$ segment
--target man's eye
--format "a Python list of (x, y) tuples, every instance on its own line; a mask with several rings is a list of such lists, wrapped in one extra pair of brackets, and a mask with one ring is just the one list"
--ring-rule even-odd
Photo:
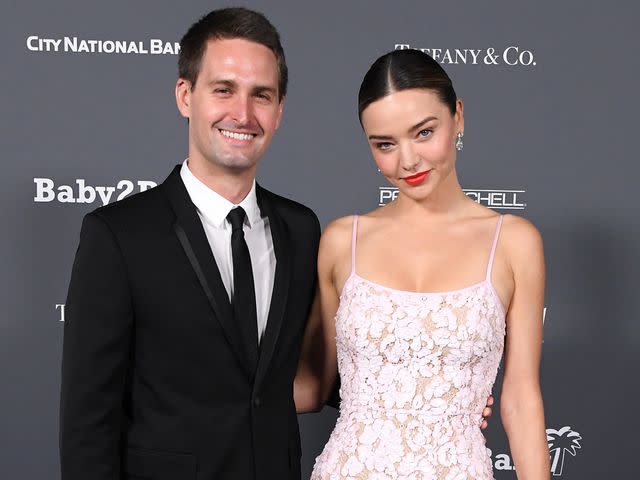
[(231, 91), (229, 89), (223, 88), (219, 88), (214, 90), (215, 93), (223, 94), (227, 94)]

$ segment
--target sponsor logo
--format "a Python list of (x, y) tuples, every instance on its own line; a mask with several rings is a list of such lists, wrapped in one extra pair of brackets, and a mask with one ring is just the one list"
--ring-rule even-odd
[[(479, 189), (463, 189), (467, 196), (471, 198), (478, 203), (493, 209), (512, 210), (525, 210), (526, 204), (523, 199), (526, 190)], [(396, 187), (379, 187), (379, 206), (383, 206), (397, 198), (399, 192)]]
[(47, 38), (36, 35), (28, 35), (25, 42), (27, 50), (31, 52), (50, 53), (64, 53), (75, 54), (79, 53), (100, 54), (124, 54), (147, 55), (178, 55), (180, 48), (179, 42), (169, 42), (159, 39), (135, 40), (82, 39), (76, 36), (67, 36), (56, 38)]
[(513, 210), (524, 210), (527, 204), (522, 201), (523, 194), (527, 193), (523, 190), (496, 190), (474, 189), (463, 189), (467, 196), (475, 200), (476, 202), (491, 208)]
[(65, 304), (56, 304), (55, 306), (55, 310), (59, 312), (59, 317), (58, 321), (60, 322), (64, 322), (65, 320)]
[(534, 58), (534, 53), (530, 50), (512, 45), (502, 49), (491, 47), (483, 49), (470, 49), (464, 48), (460, 49), (415, 47), (407, 43), (399, 43), (394, 45), (394, 50), (416, 49), (425, 52), (435, 60), (442, 64), (453, 65), (481, 65), (496, 66), (500, 65), (515, 66), (536, 66), (537, 64)]
[[(146, 180), (130, 181), (132, 180), (120, 180), (116, 186), (95, 186), (87, 185), (85, 179), (75, 179), (75, 185), (62, 185), (56, 186), (54, 180), (49, 178), (34, 178), (35, 190), (34, 202), (39, 203), (47, 203), (56, 201), (60, 203), (72, 203), (89, 204), (99, 201), (104, 205), (112, 201), (120, 200), (137, 190), (142, 192), (157, 185), (155, 182)], [(115, 192), (119, 193), (114, 198)]]
[[(550, 470), (553, 477), (562, 476), (565, 466), (565, 461), (568, 454), (573, 457), (577, 456), (577, 451), (582, 448), (580, 442), (582, 439), (581, 435), (569, 426), (564, 426), (558, 430), (551, 428), (546, 429), (547, 440), (550, 456)], [(503, 453), (493, 456), (491, 450), (487, 449), (489, 457), (492, 459), (493, 466), (495, 470), (510, 470), (515, 471), (516, 467), (508, 454)]]
[(550, 429), (546, 430), (549, 449), (551, 457), (551, 471), (554, 476), (561, 476), (563, 472), (565, 459), (567, 453), (574, 457), (576, 456), (578, 450), (582, 448), (580, 442), (582, 439), (581, 435), (569, 426), (563, 426), (560, 430)]

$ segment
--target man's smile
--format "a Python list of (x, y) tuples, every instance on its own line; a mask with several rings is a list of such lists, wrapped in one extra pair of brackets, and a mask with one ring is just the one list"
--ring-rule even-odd
[(218, 128), (219, 132), (228, 139), (244, 142), (247, 142), (255, 138), (258, 135), (253, 133), (236, 132), (229, 130)]

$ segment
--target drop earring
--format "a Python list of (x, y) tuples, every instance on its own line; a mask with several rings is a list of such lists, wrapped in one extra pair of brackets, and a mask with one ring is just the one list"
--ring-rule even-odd
[(463, 140), (463, 136), (464, 136), (463, 132), (458, 132), (456, 136), (455, 147), (457, 151), (462, 151), (464, 146)]

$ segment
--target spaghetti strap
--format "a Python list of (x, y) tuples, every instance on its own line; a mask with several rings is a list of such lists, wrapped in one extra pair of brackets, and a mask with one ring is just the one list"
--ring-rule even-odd
[(491, 282), (491, 276), (493, 263), (496, 249), (499, 236), (501, 229), (503, 219), (503, 215), (501, 214), (498, 219), (496, 228), (492, 247), (488, 263), (485, 281)]
[(358, 215), (353, 215), (353, 227), (352, 231), (351, 254), (351, 275), (354, 275), (356, 271), (356, 249), (357, 233)]

